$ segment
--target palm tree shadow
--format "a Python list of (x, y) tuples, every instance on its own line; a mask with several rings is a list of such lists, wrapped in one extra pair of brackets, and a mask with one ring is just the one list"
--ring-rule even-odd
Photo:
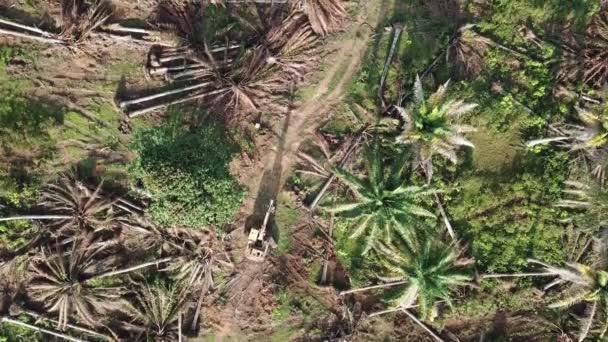
[(253, 227), (262, 224), (266, 211), (267, 211), (270, 200), (276, 200), (281, 187), (281, 181), (283, 170), (283, 163), (285, 154), (287, 135), (291, 119), (291, 103), (290, 103), (284, 120), (275, 155), (274, 161), (272, 167), (265, 170), (258, 188), (253, 210), (250, 216), (246, 218), (245, 229), (246, 233)]

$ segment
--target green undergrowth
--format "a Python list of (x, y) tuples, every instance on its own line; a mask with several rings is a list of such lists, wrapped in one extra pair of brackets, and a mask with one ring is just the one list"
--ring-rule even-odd
[(181, 117), (177, 116), (158, 127), (137, 130), (134, 134), (131, 147), (137, 155), (129, 169), (130, 178), (136, 187), (141, 187), (151, 195), (152, 202), (147, 212), (155, 222), (162, 225), (182, 225), (190, 227), (198, 227), (212, 225), (220, 226), (231, 221), (245, 195), (244, 188), (238, 184), (229, 171), (229, 164), (237, 150), (237, 145), (226, 136), (223, 126), (210, 122), (199, 128), (189, 129), (182, 127)]
[[(454, 73), (453, 65), (446, 64), (444, 56), (422, 82), (427, 93), (451, 79), (448, 96), (479, 105), (470, 116), (461, 119), (478, 130), (467, 136), (477, 147), (460, 151), (457, 166), (435, 158), (433, 187), (444, 190), (441, 196), (457, 234), (467, 248), (466, 254), (474, 258), (478, 272), (510, 272), (530, 269), (527, 258), (534, 258), (558, 265), (570, 258), (563, 246), (566, 229), (562, 221), (568, 214), (554, 205), (563, 195), (564, 183), (574, 172), (571, 154), (564, 150), (547, 147), (526, 149), (525, 142), (545, 135), (548, 123), (574, 118), (576, 105), (570, 98), (556, 98), (553, 93), (558, 86), (555, 76), (555, 60), (560, 57), (560, 47), (553, 43), (558, 27), (568, 27), (579, 33), (599, 7), (599, 1), (578, 0), (570, 2), (550, 1), (499, 0), (484, 5), (470, 2), (459, 23), (476, 22), (475, 30), (515, 52), (492, 46), (483, 55), (484, 66), (480, 74), (467, 77)], [(449, 38), (459, 26), (453, 21), (434, 16), (430, 2), (405, 1), (405, 5), (385, 19), (385, 24), (404, 22), (406, 28), (398, 43), (393, 62), (389, 69), (385, 97), (389, 104), (401, 98), (407, 103), (412, 100), (412, 84), (416, 74), (421, 74), (446, 49)], [(378, 112), (379, 99), (377, 93), (383, 66), (393, 37), (382, 28), (376, 30), (377, 34), (369, 48), (359, 72), (349, 87), (348, 107), (339, 107), (322, 127), (322, 132), (340, 136), (355, 130), (356, 122), (347, 108), (363, 107), (371, 113)], [(514, 311), (535, 309), (533, 282), (518, 282), (516, 287), (504, 289), (502, 282), (492, 282), (470, 293), (464, 301), (446, 314), (446, 319), (464, 316), (481, 318), (503, 309)], [(373, 284), (382, 270), (377, 269), (374, 255), (357, 259), (357, 245), (349, 236), (346, 221), (336, 221), (336, 256), (347, 269), (353, 288)], [(537, 45), (523, 39), (518, 31), (525, 24), (546, 40)], [(315, 192), (315, 183), (298, 174), (291, 181), (307, 194)]]
[(529, 311), (533, 311), (542, 304), (542, 298), (539, 297), (537, 291), (529, 286), (529, 281), (527, 286), (519, 286), (512, 284), (501, 284), (497, 282), (489, 282), (481, 285), (481, 287), (476, 294), (459, 302), (446, 312), (442, 320), (447, 321), (464, 317), (471, 319), (482, 319), (490, 315), (494, 315), (498, 310), (507, 310), (512, 312)]
[[(277, 326), (270, 337), (270, 341), (289, 341), (302, 332), (301, 328), (313, 322), (317, 321), (320, 317), (326, 313), (326, 308), (313, 297), (302, 295), (298, 292), (291, 291), (287, 288), (280, 289), (274, 293), (274, 298), (277, 303), (277, 305), (272, 312), (272, 320)], [(301, 323), (299, 325), (295, 325), (289, 320), (298, 317)], [(307, 331), (308, 335), (312, 332)]]

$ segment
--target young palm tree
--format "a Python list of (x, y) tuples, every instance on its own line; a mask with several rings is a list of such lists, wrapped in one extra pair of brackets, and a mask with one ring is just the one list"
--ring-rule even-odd
[(152, 341), (161, 342), (178, 341), (180, 329), (178, 325), (181, 320), (180, 316), (187, 307), (189, 296), (186, 290), (176, 285), (171, 286), (142, 284), (136, 291), (133, 303), (129, 306), (129, 310), (136, 322), (136, 325), (129, 324), (129, 330), (135, 332), (135, 341)]
[(358, 177), (344, 169), (338, 168), (334, 172), (340, 180), (351, 189), (354, 195), (353, 201), (336, 205), (325, 210), (336, 213), (353, 221), (353, 231), (351, 238), (364, 237), (364, 247), (363, 254), (368, 253), (373, 246), (380, 240), (390, 241), (395, 234), (410, 242), (414, 236), (414, 226), (419, 223), (422, 218), (435, 218), (434, 214), (423, 207), (421, 200), (435, 192), (423, 186), (408, 185), (405, 176), (405, 163), (401, 160), (396, 160), (391, 164), (385, 165), (377, 148), (367, 147), (364, 152), (364, 160), (367, 176), (363, 178)]
[(582, 152), (585, 157), (592, 162), (592, 173), (602, 184), (605, 180), (606, 154), (608, 151), (608, 113), (596, 113), (587, 109), (576, 107), (578, 117), (582, 124), (577, 124), (557, 125), (552, 127), (553, 131), (557, 132), (557, 136), (528, 141), (526, 145), (530, 147), (556, 142), (561, 144), (573, 152)]
[(440, 301), (452, 306), (451, 292), (455, 287), (470, 285), (470, 281), (473, 279), (472, 274), (466, 266), (470, 264), (471, 260), (461, 258), (461, 251), (454, 244), (447, 245), (433, 238), (429, 238), (422, 242), (416, 241), (414, 245), (406, 244), (399, 245), (399, 249), (383, 247), (381, 249), (386, 256), (383, 260), (384, 266), (389, 270), (392, 278), (405, 281), (406, 285), (400, 296), (393, 303), (398, 308), (408, 308), (417, 304), (416, 309), (423, 320), (433, 320), (437, 314), (437, 305)]
[[(397, 143), (416, 145), (421, 162), (426, 171), (429, 178), (432, 173), (432, 157), (437, 153), (453, 163), (458, 162), (456, 153), (461, 146), (475, 147), (472, 143), (465, 138), (463, 134), (475, 131), (473, 127), (456, 123), (461, 116), (470, 112), (478, 106), (474, 104), (468, 104), (461, 100), (445, 100), (449, 81), (439, 87), (437, 91), (426, 99), (420, 78), (417, 76), (415, 83), (414, 102), (409, 108), (396, 107), (402, 121), (401, 131), (397, 139)], [(381, 124), (390, 128), (400, 124), (398, 120), (392, 119), (384, 119)]]
[[(604, 255), (593, 265), (589, 266), (577, 263), (570, 263), (563, 267), (555, 267), (536, 260), (530, 260), (533, 262), (542, 265), (547, 274), (551, 272), (559, 277), (547, 287), (559, 284), (565, 284), (566, 288), (562, 295), (562, 299), (548, 306), (552, 308), (569, 307), (575, 304), (583, 302), (587, 304), (587, 308), (585, 312), (585, 316), (581, 323), (578, 340), (581, 341), (585, 340), (594, 324), (598, 324), (600, 328), (599, 337), (603, 339), (608, 329), (608, 322), (606, 319), (608, 316), (608, 272), (606, 269), (607, 264)], [(605, 245), (602, 252), (605, 253)]]

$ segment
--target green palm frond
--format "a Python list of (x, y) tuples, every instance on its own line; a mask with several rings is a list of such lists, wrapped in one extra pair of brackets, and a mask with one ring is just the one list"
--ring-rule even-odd
[[(406, 109), (400, 111), (405, 117), (396, 142), (403, 144), (416, 144), (420, 150), (420, 156), (423, 161), (428, 161), (436, 154), (440, 155), (453, 163), (457, 162), (457, 150), (463, 146), (470, 147), (475, 146), (465, 138), (464, 134), (475, 131), (474, 127), (458, 124), (459, 119), (464, 115), (469, 113), (476, 108), (478, 104), (466, 103), (460, 99), (446, 99), (449, 81), (439, 87), (436, 92), (427, 98), (425, 98), (420, 79), (417, 76), (414, 87), (414, 102)], [(381, 126), (384, 131), (389, 131), (395, 124), (394, 120), (381, 122)]]
[[(396, 248), (385, 248), (380, 250), (387, 255), (384, 265), (388, 269), (407, 280), (409, 285), (405, 288), (396, 305), (404, 305), (404, 299), (410, 300), (415, 290), (418, 305), (417, 309), (423, 319), (432, 320), (436, 312), (436, 303), (441, 300), (451, 304), (451, 293), (456, 286), (468, 286), (473, 278), (470, 270), (463, 263), (459, 263), (460, 251), (453, 245), (446, 245), (439, 241), (427, 239), (423, 242), (417, 241), (412, 244), (403, 244)], [(400, 257), (394, 257), (395, 253)], [(412, 300), (409, 305), (413, 304)]]
[(336, 170), (337, 177), (354, 192), (354, 197), (351, 202), (341, 203), (325, 209), (326, 211), (336, 213), (343, 217), (352, 221), (351, 227), (353, 231), (351, 238), (360, 238), (364, 240), (364, 255), (379, 241), (390, 241), (393, 236), (397, 235), (407, 240), (412, 238), (415, 225), (425, 218), (435, 218), (434, 214), (423, 206), (424, 199), (435, 193), (426, 186), (415, 186), (406, 184), (404, 162), (399, 159), (385, 166), (377, 149), (368, 147), (364, 153), (365, 161), (366, 177), (358, 177), (348, 171), (341, 169)]

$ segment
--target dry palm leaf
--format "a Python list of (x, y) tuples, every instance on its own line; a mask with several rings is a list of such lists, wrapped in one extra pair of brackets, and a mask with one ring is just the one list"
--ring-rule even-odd
[(79, 241), (74, 243), (70, 253), (66, 253), (58, 247), (55, 251), (47, 250), (42, 250), (42, 256), (31, 262), (28, 272), (29, 280), (26, 286), (27, 294), (33, 301), (43, 304), (47, 311), (58, 314), (58, 329), (63, 330), (67, 327), (70, 316), (75, 312), (78, 318), (90, 326), (100, 326), (98, 318), (113, 310), (120, 309), (119, 290), (91, 286), (86, 282), (101, 272), (108, 270), (115, 265), (117, 260), (108, 254), (111, 244), (103, 244), (97, 247)]
[(345, 8), (343, 7), (342, 0), (306, 0), (303, 5), (303, 10), (307, 17), (315, 33), (323, 37), (340, 29), (341, 25), (345, 19), (347, 15)]
[(96, 29), (105, 23), (111, 17), (113, 10), (111, 3), (107, 0), (99, 0), (94, 5), (88, 6), (84, 0), (62, 0), (61, 6), (62, 12), (62, 29), (61, 36), (73, 43), (78, 43), (84, 40)]
[(587, 30), (587, 44), (584, 52), (585, 56), (584, 71), (584, 82), (599, 87), (605, 85), (608, 80), (608, 10), (605, 9), (596, 15), (591, 24)]
[(156, 7), (155, 16), (155, 22), (159, 25), (175, 31), (181, 36), (185, 38), (189, 38), (195, 33), (195, 26), (197, 9), (195, 5), (192, 1), (184, 0), (161, 0)]
[(93, 191), (69, 176), (63, 176), (57, 184), (50, 184), (43, 192), (43, 201), (41, 205), (53, 213), (69, 216), (69, 218), (61, 220), (55, 221), (50, 225), (52, 229), (58, 233), (61, 233), (68, 230), (73, 231), (92, 230), (110, 228), (115, 222), (117, 217), (114, 212), (113, 207), (113, 202), (109, 201), (101, 196), (102, 183)]
[(456, 62), (458, 73), (464, 76), (474, 76), (479, 74), (482, 70), (485, 64), (484, 59), (484, 55), (491, 44), (491, 41), (487, 38), (481, 36), (470, 30), (471, 25), (465, 25), (458, 30), (457, 36), (448, 48), (448, 52), (446, 55), (446, 60), (452, 60)]

